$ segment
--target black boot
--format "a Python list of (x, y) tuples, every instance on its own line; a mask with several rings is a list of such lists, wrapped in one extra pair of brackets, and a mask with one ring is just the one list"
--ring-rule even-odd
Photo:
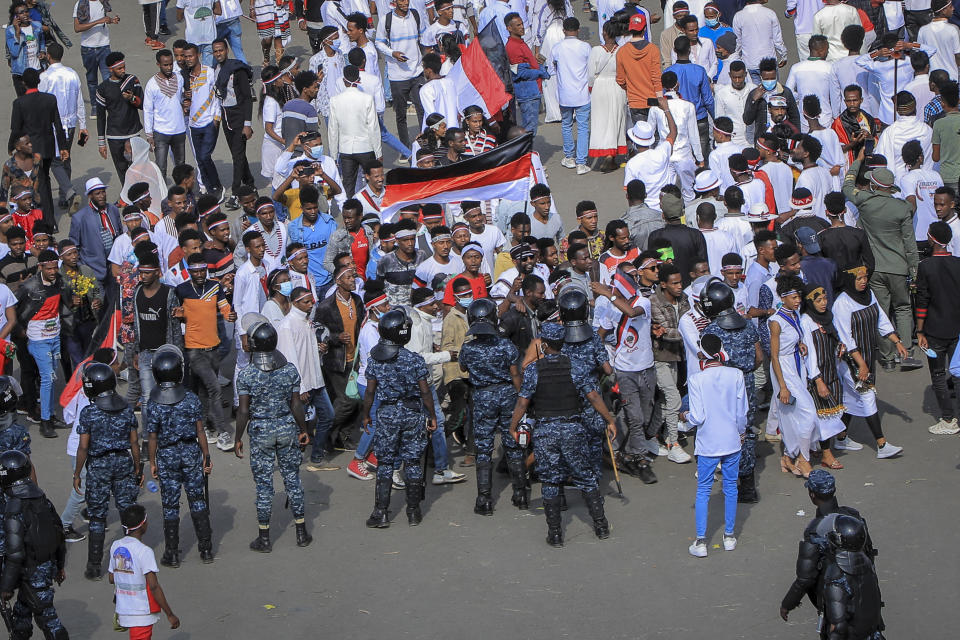
[(305, 547), (309, 546), (313, 539), (311, 535), (307, 532), (305, 522), (295, 523), (296, 535), (296, 543), (298, 547)]
[(513, 491), (512, 502), (514, 506), (521, 510), (529, 509), (529, 496), (524, 461), (522, 459), (509, 462), (508, 465), (512, 482)]
[(42, 437), (47, 438), (57, 438), (58, 434), (56, 433), (52, 424), (49, 420), (41, 420), (39, 426), (39, 431)]
[(740, 503), (757, 503), (759, 499), (756, 489), (755, 475), (755, 471), (747, 475), (740, 476), (739, 480), (738, 495), (737, 501)]
[(414, 526), (419, 525), (422, 520), (422, 514), (420, 506), (421, 498), (423, 494), (423, 482), (413, 482), (407, 479), (406, 484), (406, 503), (407, 501), (406, 511), (409, 525)]
[[(84, 574), (86, 579), (96, 581), (102, 579), (102, 561), (105, 537), (105, 532), (94, 533), (92, 530), (88, 536), (88, 555), (87, 566)], [(106, 525), (104, 520), (98, 520), (102, 525)], [(94, 519), (91, 519), (91, 524), (98, 521)]]
[(193, 521), (198, 541), (198, 549), (201, 560), (205, 565), (214, 562), (214, 556), (212, 552), (212, 527), (211, 529), (209, 510), (193, 513), (190, 514)]
[(272, 544), (270, 538), (270, 531), (269, 524), (266, 525), (268, 526), (259, 528), (258, 538), (251, 542), (249, 546), (251, 550), (262, 553), (270, 553), (272, 550)]
[(477, 462), (476, 466), (477, 478), (477, 488), (478, 494), (475, 505), (474, 512), (479, 515), (489, 516), (493, 516), (493, 505), (491, 492), (492, 480), (492, 470), (490, 460), (483, 462)]
[(179, 520), (164, 520), (163, 524), (165, 547), (160, 563), (163, 566), (174, 568), (180, 567), (179, 548)]
[(591, 517), (593, 521), (593, 525), (596, 536), (600, 539), (605, 539), (609, 537), (609, 525), (604, 513), (604, 498), (597, 488), (583, 494)]
[(548, 532), (546, 540), (547, 544), (553, 547), (563, 547), (563, 532), (561, 526), (561, 510), (559, 497), (550, 499), (544, 499), (543, 504), (548, 528)]
[(370, 528), (386, 528), (390, 526), (388, 509), (389, 511), (390, 498), (392, 487), (392, 478), (388, 476), (380, 478), (379, 474), (376, 479), (375, 496), (375, 508), (366, 522), (366, 526)]
[(564, 486), (559, 484), (558, 489), (558, 495), (561, 508), (561, 511), (568, 511), (568, 506), (565, 494)]

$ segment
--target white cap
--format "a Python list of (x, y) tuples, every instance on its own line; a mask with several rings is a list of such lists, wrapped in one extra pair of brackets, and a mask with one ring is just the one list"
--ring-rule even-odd
[(698, 192), (705, 192), (710, 191), (720, 186), (721, 182), (713, 171), (708, 169), (697, 174), (695, 178), (694, 190)]
[(654, 141), (654, 129), (653, 125), (645, 121), (638, 121), (627, 133), (628, 137), (640, 146), (650, 146)]
[(87, 180), (85, 184), (85, 193), (89, 195), (93, 191), (100, 189), (106, 189), (106, 185), (98, 178), (94, 177)]
[(770, 214), (769, 209), (764, 202), (755, 202), (749, 207), (747, 217), (749, 222), (757, 222), (768, 221), (776, 217), (775, 214)]

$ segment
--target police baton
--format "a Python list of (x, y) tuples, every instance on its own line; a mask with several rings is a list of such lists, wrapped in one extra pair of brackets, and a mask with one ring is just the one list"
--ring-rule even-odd
[(619, 499), (625, 499), (622, 488), (614, 451), (609, 433), (605, 429), (605, 434), (606, 440), (610, 454), (615, 477), (615, 482), (617, 487)]
[(0, 614), (2, 617), (8, 633), (8, 638), (13, 639), (14, 637), (13, 625), (11, 611), (6, 601), (0, 598)]
[[(207, 505), (208, 512), (210, 508), (209, 489), (209, 474), (204, 470), (204, 498)], [(204, 466), (209, 467), (211, 463), (211, 458), (209, 454), (207, 454), (204, 461)]]
[[(425, 500), (425, 492), (427, 473), (427, 452), (432, 446), (432, 433), (427, 432), (427, 445), (424, 450), (423, 459), (421, 490), (421, 494), (420, 498), (422, 502)], [(424, 426), (426, 432), (426, 426), (427, 418), (425, 417)]]

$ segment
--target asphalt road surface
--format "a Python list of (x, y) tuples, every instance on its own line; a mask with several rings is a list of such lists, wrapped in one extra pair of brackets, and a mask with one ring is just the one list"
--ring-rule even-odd
[[(808, 603), (792, 614), (788, 624), (778, 618), (779, 602), (792, 580), (797, 541), (814, 511), (801, 480), (779, 473), (778, 450), (763, 442), (758, 447), (760, 504), (740, 505), (735, 552), (721, 549), (722, 497), (717, 486), (711, 504), (708, 559), (694, 559), (686, 553), (693, 536), (694, 467), (661, 460), (654, 465), (660, 483), (649, 486), (624, 476), (625, 499), (606, 498), (612, 534), (606, 542), (595, 539), (583, 501), (574, 491), (567, 491), (571, 508), (563, 515), (567, 546), (559, 550), (547, 547), (538, 486), (529, 512), (510, 507), (507, 476), (495, 475), (496, 514), (490, 519), (472, 514), (476, 485), (470, 468), (465, 484), (428, 487), (422, 526), (407, 527), (400, 491), (393, 498), (394, 525), (386, 530), (368, 530), (363, 524), (373, 505), (373, 483), (350, 479), (344, 472), (351, 453), (339, 453), (339, 472), (302, 472), (313, 545), (298, 549), (278, 475), (273, 526), (274, 552), (265, 556), (247, 550), (256, 533), (253, 484), (248, 462), (214, 450), (210, 484), (216, 563), (202, 566), (184, 500), (181, 521), (182, 568), (160, 570), (160, 581), (183, 626), (174, 633), (161, 620), (155, 637), (179, 639), (292, 637), (489, 638), (814, 638), (816, 617)], [(906, 448), (900, 459), (877, 461), (871, 448), (838, 457), (847, 468), (836, 473), (840, 502), (858, 508), (867, 518), (876, 547), (889, 638), (946, 638), (957, 621), (958, 560), (955, 554), (958, 500), (955, 480), (959, 462), (957, 437), (932, 437), (927, 432), (935, 405), (926, 370), (907, 373), (880, 373), (878, 386), (884, 429), (891, 441)], [(603, 224), (623, 211), (622, 173), (577, 175), (560, 166), (561, 127), (542, 124), (536, 146), (542, 155), (568, 230), (574, 225), (573, 207), (580, 198), (596, 200)], [(113, 638), (111, 586), (82, 579), (87, 544), (70, 544), (66, 582), (57, 590), (56, 607), (73, 638)], [(144, 46), (139, 5), (114, 3), (122, 23), (111, 28), (112, 49), (126, 52), (128, 70), (145, 81), (155, 70), (153, 52)], [(59, 509), (65, 502), (71, 478), (64, 451), (67, 437), (44, 441), (31, 425), (39, 481)], [(119, 193), (113, 167), (91, 145), (74, 151), (74, 179), (78, 188), (93, 175), (107, 181), (111, 199)], [(145, 541), (162, 554), (160, 495), (142, 492), (151, 521)], [(262, 131), (257, 121), (248, 154), (259, 185), (259, 147)], [(260, 59), (253, 25), (244, 22), (244, 45), (250, 59)], [(64, 1), (53, 6), (54, 17), (70, 33), (72, 2)], [(220, 141), (215, 156), (224, 182), (229, 184), (229, 155)], [(289, 51), (308, 57), (306, 35), (296, 31)], [(107, 545), (121, 535), (116, 511), (111, 508)], [(0, 104), (0, 122), (6, 122), (13, 93), (9, 83)], [(78, 36), (64, 61), (81, 72)], [(861, 443), (871, 438), (859, 419), (850, 432)], [(584, 19), (585, 36), (594, 44), (597, 25)], [(784, 40), (795, 51), (791, 30)], [(463, 456), (457, 447), (452, 448), (457, 463)], [(183, 34), (179, 24), (169, 42)], [(615, 486), (609, 473), (604, 489)]]

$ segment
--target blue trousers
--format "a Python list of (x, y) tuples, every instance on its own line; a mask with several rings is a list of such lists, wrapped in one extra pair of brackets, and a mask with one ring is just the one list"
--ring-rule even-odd
[(218, 132), (215, 124), (212, 122), (203, 127), (189, 128), (195, 156), (203, 185), (208, 191), (221, 189), (222, 187), (212, 156), (216, 144)]
[(236, 18), (219, 23), (216, 26), (218, 38), (222, 38), (226, 40), (232, 53), (234, 58), (245, 64), (249, 64), (244, 54), (242, 44), (241, 36), (242, 34), (241, 19), (237, 16)]
[(721, 468), (723, 479), (725, 527), (724, 531), (726, 535), (733, 535), (735, 527), (738, 494), (737, 483), (741, 452), (737, 452), (717, 457), (697, 455), (697, 473), (698, 481), (695, 505), (695, 518), (697, 538), (706, 538), (708, 508), (713, 481), (713, 474), (719, 464)]
[(561, 123), (564, 157), (574, 157), (574, 144), (573, 123), (576, 119), (577, 134), (575, 160), (577, 165), (582, 165), (586, 163), (589, 149), (591, 106), (589, 102), (583, 106), (573, 107), (561, 106)]
[(541, 98), (539, 97), (521, 102), (517, 101), (517, 116), (521, 127), (536, 136), (538, 127)]

